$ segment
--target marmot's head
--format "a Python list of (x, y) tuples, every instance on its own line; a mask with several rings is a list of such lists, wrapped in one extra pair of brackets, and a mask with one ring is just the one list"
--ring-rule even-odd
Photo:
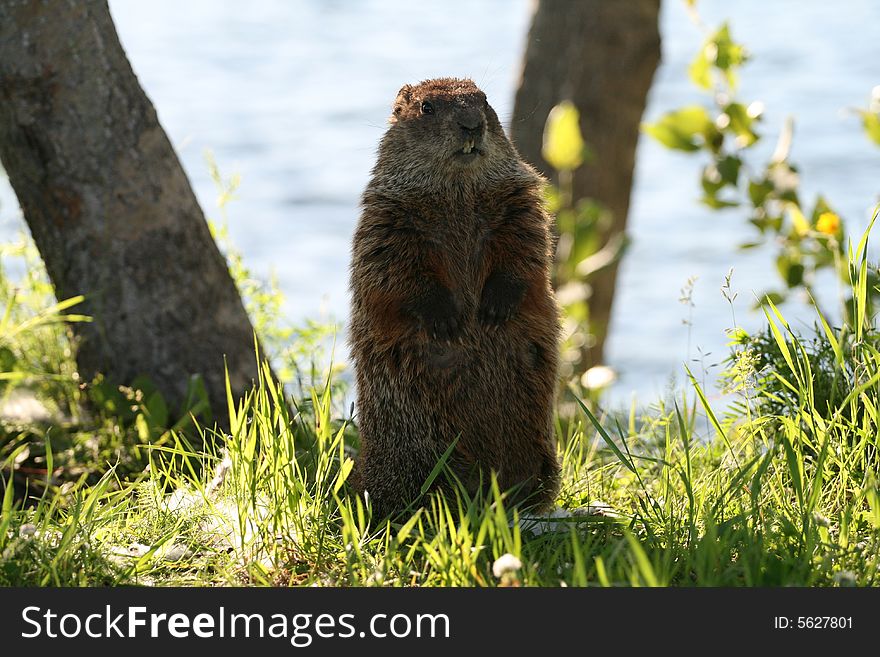
[(383, 141), (380, 154), (385, 166), (389, 164), (405, 168), (421, 178), (474, 175), (496, 168), (500, 161), (511, 161), (512, 148), (505, 135), (495, 112), (488, 102), (485, 94), (470, 79), (440, 78), (402, 87), (394, 101), (390, 127)]

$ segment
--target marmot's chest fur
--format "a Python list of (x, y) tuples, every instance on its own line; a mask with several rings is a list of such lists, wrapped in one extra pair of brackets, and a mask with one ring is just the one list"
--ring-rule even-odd
[(421, 207), (413, 207), (409, 216), (426, 250), (434, 251), (439, 262), (437, 267), (446, 272), (451, 289), (459, 290), (476, 303), (482, 288), (483, 263), (490, 248), (493, 235), (497, 234), (504, 220), (504, 211), (489, 194), (476, 196), (468, 203), (454, 203), (439, 201), (434, 205), (426, 206), (423, 199)]
[(356, 486), (367, 491), (380, 515), (400, 510), (415, 498), (439, 456), (456, 439), (450, 463), (455, 475), (473, 493), (496, 476), (502, 489), (517, 488), (516, 500), (547, 506), (558, 488), (558, 467), (552, 423), (557, 362), (558, 316), (550, 285), (551, 245), (550, 220), (543, 208), (541, 178), (519, 158), (482, 93), (470, 80), (440, 79), (402, 88), (395, 102), (392, 124), (381, 142), (377, 162), (362, 201), (363, 211), (353, 240), (351, 281), (352, 303), (350, 337), (358, 389), (357, 420), (361, 434), (361, 451), (355, 473)]

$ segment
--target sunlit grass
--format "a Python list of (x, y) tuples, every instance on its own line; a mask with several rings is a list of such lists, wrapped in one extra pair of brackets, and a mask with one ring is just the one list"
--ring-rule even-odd
[[(265, 376), (232, 413), (225, 454), (206, 456), (192, 452), (182, 440), (152, 449), (149, 476), (136, 485), (115, 485), (112, 470), (97, 485), (47, 490), (32, 508), (15, 508), (12, 486), (6, 488), (0, 544), (3, 555), (0, 578), (4, 584), (101, 584), (105, 583), (396, 586), (496, 585), (491, 564), (505, 553), (519, 557), (523, 567), (503, 581), (522, 585), (791, 585), (876, 584), (880, 546), (880, 500), (876, 478), (877, 351), (866, 351), (864, 378), (832, 413), (810, 407), (809, 363), (794, 336), (779, 331), (780, 344), (787, 345), (793, 371), (776, 374), (797, 389), (803, 401), (798, 417), (755, 416), (749, 421), (718, 421), (695, 381), (693, 402), (657, 408), (625, 429), (583, 407), (560, 444), (564, 476), (560, 505), (573, 510), (593, 505), (605, 514), (552, 518), (554, 531), (533, 534), (534, 521), (505, 506), (503, 492), (494, 487), (488, 499), (435, 495), (410, 517), (391, 522), (370, 517), (369, 505), (349, 493), (346, 481), (352, 462), (345, 447), (346, 424), (332, 419), (329, 384), (292, 409), (271, 377)], [(713, 436), (696, 435), (697, 415), (710, 416)]]

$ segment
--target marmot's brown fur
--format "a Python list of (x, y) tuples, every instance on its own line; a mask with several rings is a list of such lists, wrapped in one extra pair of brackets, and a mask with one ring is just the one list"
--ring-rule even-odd
[(384, 515), (402, 510), (416, 497), (440, 457), (454, 439), (458, 438), (449, 462), (454, 473), (471, 492), (488, 483), (493, 470), (502, 489), (517, 488), (516, 500), (542, 507), (551, 505), (558, 488), (559, 472), (552, 419), (557, 375), (559, 320), (550, 280), (551, 222), (542, 203), (542, 177), (522, 159), (510, 143), (484, 93), (471, 80), (443, 78), (403, 87), (395, 100), (390, 125), (379, 146), (378, 159), (362, 199), (362, 212), (352, 246), (350, 342), (358, 389), (357, 416), (362, 445), (354, 473), (355, 487), (370, 494), (375, 514)]

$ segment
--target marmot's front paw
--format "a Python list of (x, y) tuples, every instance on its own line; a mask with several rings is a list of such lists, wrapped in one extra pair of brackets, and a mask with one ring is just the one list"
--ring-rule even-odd
[(421, 328), (433, 339), (448, 341), (455, 339), (459, 334), (461, 326), (460, 312), (450, 291), (444, 287), (438, 285), (416, 303), (413, 307), (413, 312), (417, 319)]
[(523, 298), (525, 287), (524, 283), (507, 274), (500, 272), (494, 272), (486, 280), (482, 293), (478, 315), (482, 323), (491, 326), (502, 325), (511, 319)]
[(433, 339), (449, 341), (454, 339), (458, 336), (460, 328), (460, 324), (457, 318), (451, 314), (447, 316), (436, 316), (432, 318), (426, 318), (425, 324), (425, 328), (428, 333)]

